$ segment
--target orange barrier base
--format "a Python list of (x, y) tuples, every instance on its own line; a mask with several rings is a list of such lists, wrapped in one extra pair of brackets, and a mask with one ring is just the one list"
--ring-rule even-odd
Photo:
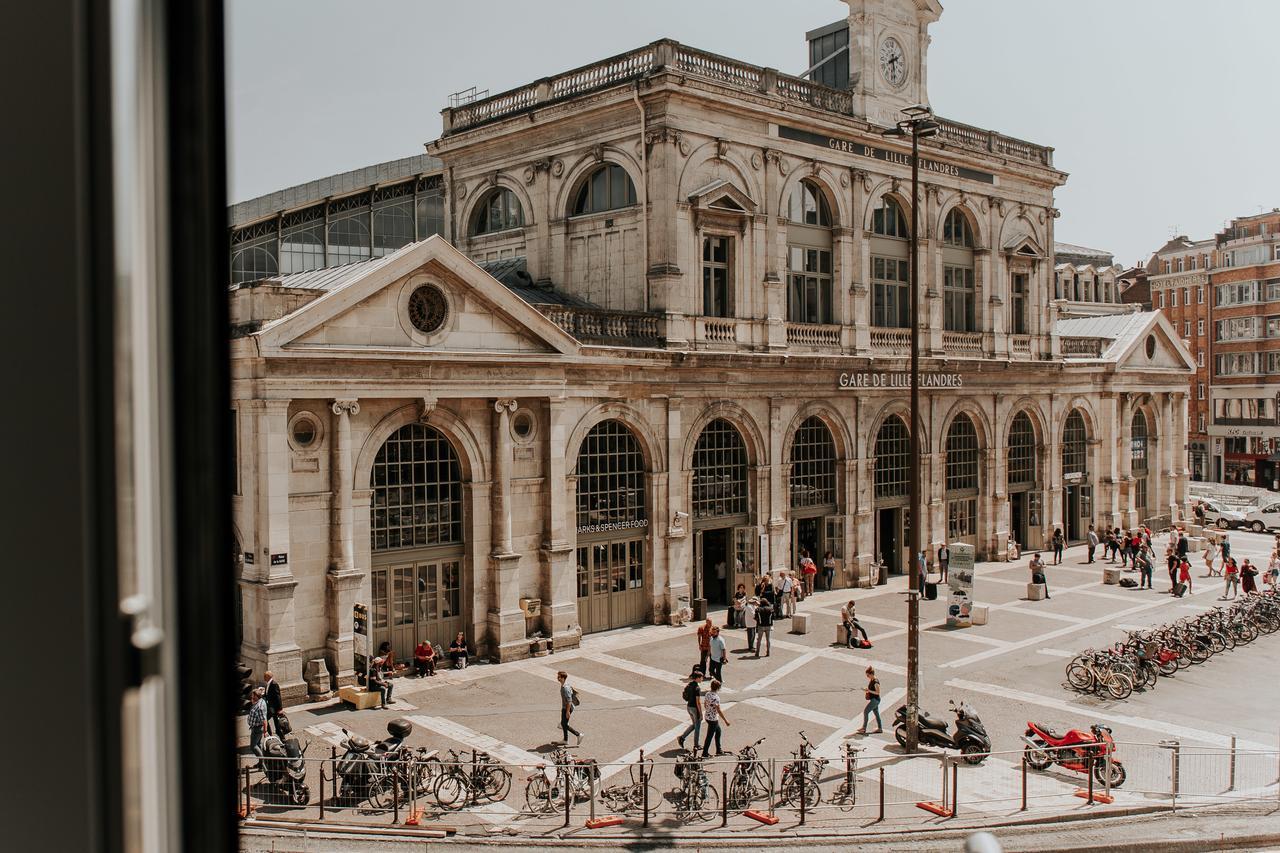
[[(1093, 795), (1093, 801), (1106, 804), (1112, 804), (1114, 801), (1114, 797), (1101, 792), (1095, 791)], [(1087, 800), (1089, 795), (1087, 789), (1077, 789), (1073, 795)]]
[(916, 807), (943, 817), (952, 817), (952, 811), (937, 803), (933, 802), (917, 802)]
[(404, 826), (419, 826), (421, 820), (425, 815), (425, 809), (414, 808), (406, 818), (404, 822)]
[(772, 815), (755, 810), (748, 810), (744, 812), (745, 816), (766, 825), (772, 826), (778, 823), (780, 818), (775, 815)]
[(591, 829), (596, 829), (620, 825), (625, 822), (622, 816), (611, 815), (587, 820), (585, 824), (586, 828)]

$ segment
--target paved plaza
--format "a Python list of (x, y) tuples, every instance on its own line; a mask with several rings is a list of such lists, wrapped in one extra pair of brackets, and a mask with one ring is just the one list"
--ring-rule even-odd
[[(998, 752), (980, 767), (962, 767), (959, 781), (965, 798), (1008, 797), (1011, 802), (977, 807), (1004, 815), (1017, 795), (1021, 735), (1029, 718), (1066, 729), (1100, 722), (1113, 727), (1120, 759), (1133, 764), (1123, 796), (1136, 806), (1168, 782), (1149, 768), (1166, 768), (1165, 753), (1145, 744), (1176, 738), (1186, 750), (1183, 777), (1198, 774), (1194, 747), (1227, 747), (1233, 733), (1241, 750), (1270, 750), (1266, 781), (1273, 784), (1280, 688), (1267, 673), (1280, 645), (1280, 636), (1270, 635), (1179, 673), (1121, 702), (1081, 696), (1064, 687), (1064, 663), (1077, 651), (1118, 641), (1132, 627), (1155, 625), (1215, 606), (1222, 581), (1197, 577), (1192, 593), (1180, 600), (1162, 592), (1158, 573), (1155, 593), (1102, 584), (1101, 565), (1085, 565), (1084, 548), (1071, 548), (1061, 566), (1049, 566), (1050, 601), (1026, 601), (1027, 562), (978, 564), (974, 599), (990, 606), (990, 624), (952, 631), (945, 628), (945, 597), (922, 603), (921, 706), (945, 719), (948, 699), (965, 700), (979, 712)], [(682, 677), (698, 659), (694, 627), (650, 626), (585, 637), (581, 648), (542, 658), (442, 672), (430, 679), (396, 678), (394, 706), (388, 710), (353, 712), (340, 703), (291, 710), (294, 728), (322, 746), (315, 756), (341, 741), (341, 727), (375, 738), (383, 737), (387, 720), (404, 715), (416, 724), (409, 743), (439, 750), (482, 750), (513, 767), (515, 780), (506, 806), (478, 810), (495, 829), (517, 818), (526, 771), (544, 758), (559, 737), (556, 671), (564, 668), (583, 700), (572, 721), (586, 735), (576, 753), (605, 763), (605, 785), (626, 777), (625, 766), (643, 754), (659, 760), (679, 755), (674, 741), (688, 722), (681, 699)], [(747, 652), (743, 630), (727, 631), (731, 659), (725, 667), (726, 752), (761, 738), (760, 756), (786, 760), (804, 732), (833, 763), (827, 778), (838, 784), (842, 747), (861, 722), (863, 669), (873, 663), (883, 680), (885, 733), (856, 738), (864, 779), (871, 780), (882, 765), (897, 801), (940, 797), (938, 768), (915, 762), (903, 765), (891, 729), (892, 713), (905, 696), (905, 579), (896, 577), (886, 586), (851, 592), (875, 648), (854, 652), (834, 643), (840, 608), (850, 591), (818, 592), (798, 608), (811, 616), (809, 634), (790, 634), (788, 619), (775, 626), (772, 655), (757, 659)], [(1083, 778), (1051, 773), (1032, 776), (1031, 797), (1071, 796)], [(1233, 554), (1258, 561), (1268, 555), (1273, 537), (1232, 532)], [(860, 796), (875, 800), (871, 781)]]

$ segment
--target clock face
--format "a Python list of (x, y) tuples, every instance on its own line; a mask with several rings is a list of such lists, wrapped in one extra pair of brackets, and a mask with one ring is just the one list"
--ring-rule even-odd
[(907, 78), (907, 63), (905, 54), (901, 46), (895, 38), (889, 37), (883, 41), (880, 50), (880, 68), (885, 79), (890, 85), (898, 87), (904, 84)]

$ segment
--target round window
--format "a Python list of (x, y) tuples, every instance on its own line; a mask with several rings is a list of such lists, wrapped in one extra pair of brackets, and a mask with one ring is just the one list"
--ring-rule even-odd
[(448, 302), (442, 291), (434, 285), (422, 285), (415, 289), (410, 296), (408, 304), (408, 313), (410, 321), (417, 330), (425, 334), (433, 334), (444, 326), (448, 312)]
[(296, 414), (291, 422), (289, 434), (292, 442), (296, 449), (303, 451), (311, 449), (318, 443), (320, 435), (320, 428), (318, 423), (309, 412)]
[(1145, 345), (1146, 358), (1151, 359), (1154, 357), (1156, 350), (1156, 340), (1154, 335), (1149, 335), (1146, 340)]
[(513, 417), (511, 423), (511, 428), (513, 436), (520, 442), (527, 442), (533, 439), (535, 428), (535, 421), (531, 412), (527, 410), (519, 410)]

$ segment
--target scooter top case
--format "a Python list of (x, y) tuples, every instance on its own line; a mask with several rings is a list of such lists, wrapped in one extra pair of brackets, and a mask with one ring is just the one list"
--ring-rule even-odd
[[(930, 716), (926, 711), (920, 710), (917, 715), (919, 727), (927, 729), (932, 729), (946, 733), (948, 726), (946, 722)], [(906, 705), (899, 707), (895, 712), (895, 724), (901, 724), (905, 725), (906, 717)]]

